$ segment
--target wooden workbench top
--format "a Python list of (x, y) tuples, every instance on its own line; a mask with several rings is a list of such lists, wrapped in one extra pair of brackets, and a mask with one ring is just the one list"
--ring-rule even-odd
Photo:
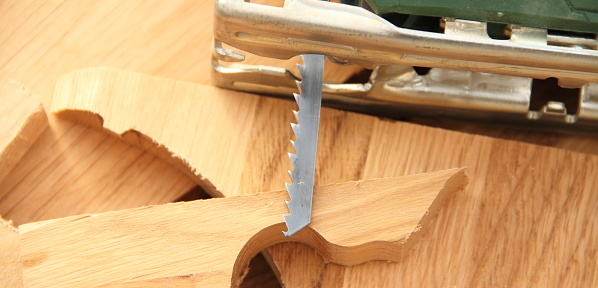
[[(60, 76), (75, 69), (96, 66), (112, 67), (201, 84), (209, 84), (212, 37), (212, 1), (89, 1), (59, 0), (46, 2), (9, 0), (0, 3), (0, 81), (16, 83), (28, 88), (31, 95), (39, 97), (46, 108), (50, 108), (55, 85)], [(498, 240), (489, 239), (491, 233), (515, 225), (526, 226), (516, 235), (517, 242), (536, 241), (549, 244), (536, 248), (553, 247), (570, 236), (557, 233), (568, 228), (567, 216), (561, 216), (560, 204), (578, 207), (564, 194), (553, 202), (537, 202), (529, 208), (516, 192), (524, 177), (530, 177), (545, 188), (592, 185), (589, 178), (584, 178), (570, 171), (596, 169), (591, 156), (481, 137), (398, 123), (332, 110), (326, 114), (330, 123), (339, 123), (338, 127), (330, 126), (322, 132), (332, 135), (322, 147), (321, 158), (321, 184), (364, 178), (399, 175), (464, 165), (479, 167), (475, 200), (476, 218), (464, 228), (484, 233), (467, 236), (494, 247), (500, 247)], [(48, 125), (29, 151), (11, 171), (11, 176), (0, 183), (0, 215), (14, 221), (14, 225), (83, 213), (95, 213), (174, 201), (197, 185), (193, 178), (153, 154), (103, 132), (49, 115)], [(375, 262), (353, 268), (326, 266), (309, 248), (288, 244), (271, 247), (272, 259), (284, 268), (288, 282), (299, 283), (291, 270), (302, 271), (306, 262), (294, 263), (285, 262), (285, 257), (302, 257), (311, 261), (310, 268), (319, 273), (311, 280), (329, 283), (329, 288), (342, 281), (346, 286), (368, 283), (362, 276), (376, 274), (382, 278), (397, 275), (414, 286), (409, 274), (401, 274), (396, 271), (426, 271), (413, 277), (441, 277), (436, 271), (417, 269), (423, 260), (410, 262), (414, 266), (399, 268)], [(455, 123), (446, 128), (557, 147), (585, 153), (598, 154), (598, 139), (592, 137), (521, 131), (505, 128)], [(509, 204), (526, 206), (518, 208), (536, 210), (548, 203), (556, 210), (554, 219), (541, 218), (544, 223), (555, 223), (549, 235), (536, 235), (528, 225), (537, 225), (537, 221), (518, 223), (520, 210), (505, 209)], [(278, 167), (271, 178), (264, 172), (243, 185), (266, 189), (281, 188), (286, 169)], [(553, 261), (569, 261), (573, 266), (586, 256), (575, 254), (571, 258), (561, 259), (561, 251), (530, 251), (519, 252), (537, 256), (538, 264)], [(502, 257), (499, 250), (472, 250), (460, 245), (460, 251), (468, 254), (475, 265), (483, 265), (489, 258)], [(512, 192), (513, 198), (495, 200), (483, 198), (488, 185), (503, 185)], [(340, 154), (334, 148), (349, 149), (335, 141), (351, 139), (354, 153), (344, 158), (354, 164), (352, 169), (341, 169)], [(500, 269), (495, 280), (506, 275), (520, 276), (515, 262), (500, 262), (502, 267), (483, 267), (487, 270)], [(572, 228), (574, 238), (596, 243), (596, 222), (585, 223), (594, 229), (588, 232)], [(291, 102), (263, 100), (255, 100), (257, 104), (274, 109), (286, 109), (292, 106)], [(491, 286), (500, 282), (479, 282), (489, 280), (477, 274), (475, 279), (451, 285), (476, 284)], [(290, 109), (287, 118), (281, 110), (270, 114), (281, 116), (274, 121), (284, 122), (292, 118)], [(540, 174), (539, 170), (548, 172), (562, 182), (555, 183)], [(564, 285), (573, 283), (562, 270), (560, 281)], [(544, 271), (539, 271), (533, 279), (541, 283)], [(263, 145), (265, 140), (256, 140), (248, 145)], [(596, 252), (594, 248), (593, 268), (596, 273)], [(376, 150), (369, 148), (371, 141), (378, 143)], [(390, 129), (403, 129), (395, 133), (384, 133)], [(418, 140), (406, 137), (415, 133), (419, 136)], [(354, 125), (362, 127), (356, 130), (343, 125)], [(370, 166), (356, 166), (367, 160)], [(426, 122), (440, 127), (444, 123)], [(357, 130), (363, 137), (353, 138)], [(263, 160), (247, 158), (252, 163)], [(523, 168), (533, 167), (538, 170), (528, 171)], [(395, 271), (386, 275), (378, 271)], [(435, 153), (434, 159), (428, 158), (429, 153)], [(564, 180), (566, 173), (575, 174)], [(458, 155), (445, 151), (460, 151)], [(508, 159), (503, 155), (518, 155)], [(288, 149), (283, 145), (277, 147), (281, 150)], [(595, 208), (596, 202), (587, 202)]]

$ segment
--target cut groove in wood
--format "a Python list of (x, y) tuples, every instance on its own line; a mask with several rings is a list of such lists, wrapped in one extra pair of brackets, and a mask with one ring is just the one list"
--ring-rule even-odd
[[(251, 127), (258, 97), (238, 97), (243, 93), (232, 93), (209, 86), (195, 85), (156, 77), (104, 68), (92, 68), (79, 70), (66, 75), (57, 83), (55, 96), (52, 103), (52, 111), (61, 117), (99, 129), (103, 126), (108, 130), (119, 135), (126, 141), (150, 151), (163, 160), (167, 161), (187, 173), (207, 192), (216, 197), (225, 196), (221, 191), (227, 191), (226, 196), (239, 195), (238, 181), (229, 181), (228, 179), (241, 177), (243, 167), (234, 163), (240, 160), (233, 157), (243, 153), (251, 133), (247, 127)], [(107, 94), (120, 101), (106, 101)], [(235, 106), (228, 105), (233, 99), (237, 102)], [(214, 115), (222, 115), (213, 120)], [(201, 139), (207, 134), (209, 138)], [(204, 157), (207, 153), (211, 157)]]
[(314, 248), (329, 261), (346, 265), (353, 265), (376, 259), (392, 261), (401, 261), (405, 249), (416, 240), (421, 230), (426, 228), (426, 218), (437, 213), (446, 199), (464, 191), (468, 181), (464, 169), (453, 169), (425, 174), (327, 185), (315, 189), (312, 225), (287, 240), (281, 232), (284, 227), (282, 215), (287, 209), (284, 204), (287, 191), (281, 191), (234, 197), (177, 203), (89, 215), (76, 216), (21, 225), (19, 229), (25, 287), (90, 287), (140, 281), (147, 284), (155, 279), (193, 275), (192, 279), (198, 287), (239, 286), (250, 259), (268, 246), (287, 241), (302, 242)]

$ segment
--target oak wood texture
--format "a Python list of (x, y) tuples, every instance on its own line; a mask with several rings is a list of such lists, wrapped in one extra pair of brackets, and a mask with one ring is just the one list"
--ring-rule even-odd
[(50, 219), (83, 213), (93, 213), (169, 202), (173, 201), (195, 186), (194, 182), (182, 173), (163, 161), (139, 148), (124, 142), (116, 137), (79, 124), (49, 116), (49, 127), (43, 131), (31, 148), (0, 185), (0, 214), (18, 225), (29, 222)]
[[(17, 1), (0, 2), (0, 81), (17, 81), (25, 85), (49, 107), (57, 77), (72, 69), (93, 64), (132, 68), (154, 73), (158, 70), (180, 78), (185, 74), (203, 77), (205, 83), (209, 81), (208, 61), (197, 66), (194, 60), (209, 58), (210, 29), (203, 29), (196, 12), (212, 9), (210, 1), (153, 1), (105, 1), (101, 3), (94, 1)], [(173, 201), (194, 187), (193, 181), (167, 164), (141, 149), (84, 126), (61, 120), (49, 115), (49, 128), (43, 131), (39, 138), (11, 172), (10, 177), (0, 182), (0, 214), (18, 224), (84, 213), (94, 213)], [(186, 55), (178, 61), (173, 60), (173, 55)], [(181, 37), (192, 32), (195, 38)], [(0, 113), (0, 119), (4, 120), (5, 115)]]
[(39, 98), (29, 93), (26, 88), (13, 81), (0, 81), (0, 112), (2, 123), (0, 126), (0, 182), (9, 175), (9, 174), (33, 144), (37, 138), (44, 130), (48, 125), (46, 114)]
[[(29, 87), (49, 107), (57, 78), (72, 69), (98, 65), (115, 67), (204, 84), (209, 83), (209, 63), (211, 41), (212, 1), (183, 0), (179, 1), (74, 1), (32, 1), (8, 0), (0, 3), (0, 79), (15, 79)], [(70, 131), (71, 123), (49, 117), (52, 130), (48, 130), (41, 136), (54, 140), (47, 145), (38, 143), (34, 153), (25, 155), (16, 168), (24, 176), (33, 167), (37, 176), (30, 178), (41, 184), (13, 189), (1, 188), (0, 192), (8, 191), (17, 198), (30, 192), (37, 196), (46, 187), (54, 187), (50, 197), (33, 196), (26, 201), (0, 201), (0, 212), (18, 224), (80, 213), (90, 213), (167, 202), (178, 197), (186, 188), (176, 192), (176, 184), (187, 180), (188, 188), (193, 184), (185, 177), (161, 177), (160, 169), (171, 170), (168, 165), (153, 165), (160, 162), (147, 153), (116, 141), (106, 150), (92, 148), (99, 143), (111, 143), (107, 135), (74, 125), (71, 133), (55, 131)], [(474, 168), (498, 157), (497, 147), (509, 142), (483, 140), (435, 129), (424, 129), (411, 125), (387, 125), (392, 141), (385, 141), (386, 147), (375, 147), (370, 155), (368, 142), (372, 133), (369, 129), (346, 130), (361, 121), (350, 114), (328, 112), (332, 120), (327, 132), (340, 137), (330, 137), (339, 150), (329, 148), (317, 156), (326, 158), (319, 164), (327, 169), (320, 171), (320, 183), (361, 179), (373, 175), (394, 175), (467, 165)], [(488, 183), (496, 183), (511, 170), (523, 173), (521, 165), (531, 164), (548, 169), (559, 184), (565, 179), (557, 179), (560, 172), (571, 170), (565, 175), (574, 175), (588, 160), (580, 156), (564, 162), (572, 154), (512, 144), (505, 146), (504, 158), (521, 157), (520, 161), (498, 161), (503, 175), (489, 177)], [(493, 127), (473, 128), (456, 124), (443, 127), (597, 154), (598, 146), (595, 137), (565, 135), (517, 130), (510, 128)], [(284, 171), (271, 177), (264, 171), (252, 186), (264, 181), (264, 191), (286, 180)], [(52, 184), (58, 179), (79, 179), (79, 175), (94, 175), (98, 173), (104, 177), (86, 177), (74, 182), (78, 188), (62, 190)], [(270, 171), (285, 163), (264, 158), (253, 161)], [(494, 199), (481, 192), (466, 203), (489, 204)], [(265, 144), (272, 150), (290, 151), (290, 145), (256, 142), (255, 147)], [(349, 273), (337, 273), (340, 279), (359, 278), (356, 267)], [(139, 175), (142, 180), (133, 184), (123, 180), (122, 175)], [(373, 169), (374, 156), (380, 155), (380, 149), (387, 149), (379, 163), (381, 167)], [(118, 163), (119, 173), (106, 173), (107, 163)], [(342, 155), (347, 142), (356, 144), (347, 157)], [(272, 111), (282, 113), (291, 108), (293, 104), (287, 103)], [(385, 274), (385, 264), (379, 264), (380, 274), (386, 280), (395, 274)], [(444, 158), (426, 162), (441, 154), (422, 152), (425, 147), (442, 154)], [(481, 228), (468, 222), (468, 236)], [(475, 156), (481, 145), (490, 145), (480, 157)], [(127, 147), (141, 162), (133, 161), (123, 147)], [(52, 177), (42, 182), (43, 175), (56, 169)], [(365, 118), (365, 127), (373, 127), (373, 118)], [(505, 213), (521, 211), (503, 206)], [(593, 254), (589, 252), (582, 262), (592, 260)], [(447, 276), (447, 282), (462, 284), (468, 281), (453, 281)], [(513, 198), (513, 203), (524, 202), (520, 196)], [(552, 213), (543, 219), (563, 217)], [(104, 153), (113, 149), (123, 152), (119, 154)], [(378, 122), (376, 133), (385, 132)], [(71, 139), (63, 147), (60, 138)], [(577, 165), (573, 170), (558, 165)], [(522, 218), (520, 223), (526, 223), (531, 218)], [(473, 243), (466, 236), (463, 243)], [(527, 152), (516, 152), (523, 146)], [(544, 179), (546, 190), (552, 190)], [(54, 147), (51, 151), (40, 147)], [(149, 171), (155, 171), (149, 176), (144, 176)], [(91, 185), (100, 180), (102, 185)], [(79, 151), (71, 158), (68, 154)], [(486, 155), (493, 150), (491, 159)], [(376, 139), (371, 146), (379, 145)], [(565, 214), (569, 220), (573, 214)], [(304, 263), (318, 262), (312, 259)]]
[[(134, 0), (125, 2), (113, 0), (99, 2), (91, 0), (76, 1), (68, 0), (56, 0), (47, 2), (10, 0), (0, 2), (0, 43), (0, 78), (13, 78), (30, 87), (34, 94), (41, 95), (44, 105), (49, 106), (56, 81), (58, 77), (72, 70), (92, 66), (106, 66), (206, 84), (210, 83), (213, 11), (214, 1), (176, 0), (169, 1), (151, 0)], [(258, 64), (281, 65), (295, 70), (296, 60), (285, 62), (248, 54), (247, 63)], [(349, 76), (335, 65), (329, 65), (331, 69), (325, 73), (327, 79), (340, 81)]]
[(288, 211), (284, 201), (289, 199), (285, 191), (281, 191), (245, 196), (175, 203), (97, 214), (70, 217), (19, 225), (24, 287), (90, 287), (140, 281), (145, 285), (157, 279), (182, 277), (193, 279), (191, 285), (174, 285), (178, 287), (236, 287), (240, 285), (250, 259), (265, 248), (277, 243), (289, 241), (300, 242), (310, 245), (329, 261), (349, 265), (353, 265), (372, 260), (398, 261), (409, 247), (427, 227), (430, 218), (441, 211), (443, 202), (464, 191), (468, 181), (464, 169), (454, 169), (425, 174), (327, 185), (315, 189), (312, 224), (288, 240), (281, 232), (284, 226), (281, 215)]
[[(316, 178), (317, 184), (419, 173), (462, 166), (470, 167), (472, 181), (467, 192), (448, 202), (438, 218), (422, 236), (408, 258), (398, 263), (370, 262), (351, 267), (323, 263), (316, 253), (294, 250), (292, 254), (303, 256), (291, 259), (284, 254), (289, 244), (282, 244), (268, 249), (286, 287), (303, 287), (313, 283), (326, 287), (484, 286), (591, 287), (596, 285), (598, 232), (595, 214), (598, 206), (597, 157), (552, 148), (465, 134), (323, 108), (322, 114)], [(288, 125), (292, 118), (293, 103), (199, 85), (107, 69), (87, 69), (69, 74), (60, 80), (51, 110), (65, 117), (83, 120), (103, 117), (104, 127), (118, 134), (134, 129), (156, 141), (149, 148), (161, 144), (186, 160), (188, 165), (211, 182), (211, 186), (224, 195), (239, 195), (246, 191), (283, 189), (283, 182), (288, 181), (286, 170), (291, 168), (286, 154), (292, 148), (288, 142), (292, 132)], [(300, 280), (296, 271), (314, 278), (309, 281)], [(198, 130), (211, 136), (198, 138)], [(210, 152), (201, 156), (194, 149)]]

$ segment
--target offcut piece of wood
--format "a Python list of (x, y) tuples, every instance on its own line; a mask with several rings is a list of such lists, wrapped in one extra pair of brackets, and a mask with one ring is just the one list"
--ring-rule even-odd
[[(172, 202), (196, 185), (186, 176), (154, 156), (117, 138), (82, 125), (58, 119), (51, 115), (47, 116), (39, 98), (22, 85), (13, 80), (0, 77), (0, 162), (0, 214), (17, 225), (24, 223), (49, 219), (84, 213), (99, 212)], [(0, 10), (6, 7), (0, 5)]]
[[(242, 97), (235, 93), (209, 86), (197, 85), (160, 78), (106, 68), (92, 68), (78, 70), (63, 77), (57, 84), (52, 106), (53, 113), (64, 119), (88, 125), (99, 130), (103, 127), (119, 135), (126, 141), (150, 151), (184, 171), (192, 171), (188, 174), (209, 193), (216, 197), (241, 195), (243, 191), (267, 191), (258, 189), (254, 190), (246, 190), (242, 185), (243, 173), (251, 173), (243, 164), (246, 156), (257, 152), (247, 150), (251, 139), (261, 136), (255, 121), (269, 121), (268, 117), (255, 117), (259, 113), (267, 116), (269, 111), (263, 111), (258, 107), (259, 97), (252, 96)], [(107, 97), (116, 99), (121, 97), (122, 101), (110, 101)], [(262, 179), (247, 179), (250, 183)], [(281, 189), (284, 182), (275, 189)], [(281, 147), (281, 156), (285, 150)]]
[(176, 283), (169, 287), (227, 287), (240, 285), (250, 259), (268, 246), (285, 241), (302, 242), (314, 248), (329, 261), (347, 265), (353, 265), (376, 259), (398, 262), (418, 237), (427, 227), (430, 217), (437, 214), (446, 200), (465, 190), (468, 180), (464, 169), (451, 169), (427, 174), (326, 185), (315, 189), (312, 224), (287, 240), (283, 235), (284, 223), (282, 217), (287, 211), (284, 201), (289, 199), (285, 191), (281, 191), (244, 196), (176, 203), (91, 215), (78, 216), (20, 225), (20, 246), (23, 259), (24, 287), (92, 287), (106, 285), (118, 286), (124, 283), (161, 286), (166, 278), (190, 283)]
[[(0, 184), (0, 213), (18, 225), (25, 223), (50, 219), (85, 213), (94, 213), (171, 202), (196, 186), (187, 176), (155, 156), (114, 136), (100, 132), (87, 126), (59, 119), (52, 115), (48, 115), (49, 125), (10, 173)], [(4, 120), (4, 115), (0, 115), (0, 120)]]
[[(57, 77), (73, 69), (90, 65), (110, 65), (198, 81), (196, 76), (209, 81), (209, 62), (211, 29), (198, 29), (198, 19), (204, 19), (197, 12), (211, 10), (211, 1), (107, 1), (103, 3), (92, 1), (69, 1), (32, 2), (8, 0), (0, 3), (0, 83), (6, 79), (14, 79), (25, 84), (49, 108)], [(16, 148), (14, 153), (25, 153), (18, 162), (10, 161), (5, 157), (0, 158), (0, 166), (17, 163), (10, 171), (9, 176), (0, 183), (0, 214), (18, 224), (84, 213), (94, 213), (170, 202), (177, 199), (196, 185), (185, 175), (143, 150), (96, 130), (48, 115), (49, 128), (41, 130), (41, 134), (30, 150), (2, 135), (0, 141), (10, 141)], [(16, 110), (30, 100), (27, 92), (19, 91), (20, 85), (13, 90), (21, 95), (10, 100), (2, 99), (1, 105), (10, 104), (10, 113), (0, 112), (0, 130), (7, 128), (11, 115), (27, 115)], [(19, 141), (26, 139), (27, 134), (19, 132)], [(32, 125), (40, 129), (44, 125)], [(205, 58), (204, 62), (196, 62)]]
[(28, 89), (14, 81), (6, 80), (0, 81), (0, 118), (3, 122), (0, 126), (0, 182), (9, 175), (9, 174), (33, 144), (38, 137), (45, 129), (48, 125), (46, 114), (39, 98), (29, 93)]
[(17, 288), (22, 287), (22, 281), (21, 260), (19, 252), (19, 235), (17, 229), (13, 226), (11, 222), (3, 220), (0, 216), (0, 287), (12, 287)]
[[(368, 178), (386, 177), (468, 166), (473, 180), (466, 193), (449, 202), (438, 218), (449, 220), (434, 221), (413, 250), (413, 256), (399, 263), (371, 262), (348, 268), (334, 264), (326, 264), (311, 250), (292, 252), (299, 257), (290, 259), (284, 255), (271, 255), (286, 287), (304, 287), (308, 281), (300, 281), (298, 274), (319, 277), (313, 281), (327, 287), (481, 286), (592, 287), (598, 284), (595, 274), (598, 245), (598, 223), (595, 216), (598, 199), (597, 157), (557, 149), (454, 132), (323, 108), (321, 121), (316, 179), (317, 185)], [(225, 195), (237, 195), (247, 191), (266, 191), (284, 188), (283, 183), (288, 180), (287, 169), (292, 169), (285, 153), (293, 149), (287, 140), (293, 135), (288, 125), (291, 120), (294, 103), (165, 79), (103, 69), (76, 72), (61, 79), (52, 110), (65, 115), (70, 113), (104, 118), (104, 127), (119, 133), (133, 129), (151, 136), (155, 142), (165, 145), (174, 153), (192, 159), (189, 163)], [(267, 249), (273, 253), (284, 253), (286, 243)], [(223, 130), (232, 137), (230, 143), (219, 140)], [(213, 138), (197, 137), (202, 131)], [(210, 153), (198, 153), (197, 148)]]
[(194, 183), (182, 173), (150, 154), (117, 138), (82, 125), (46, 116), (40, 100), (21, 85), (12, 80), (0, 81), (0, 162), (0, 214), (17, 224), (61, 217), (88, 212), (100, 212), (170, 202), (194, 187)]

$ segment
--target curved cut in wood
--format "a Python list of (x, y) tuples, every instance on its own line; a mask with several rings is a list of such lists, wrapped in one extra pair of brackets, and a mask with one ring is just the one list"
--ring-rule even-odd
[(437, 213), (445, 200), (465, 190), (468, 180), (464, 169), (454, 169), (401, 177), (334, 184), (316, 188), (314, 195), (313, 219), (310, 227), (288, 239), (281, 233), (284, 226), (281, 215), (287, 211), (284, 201), (287, 197), (286, 191), (280, 191), (244, 196), (176, 203), (91, 215), (77, 216), (21, 225), (19, 229), (25, 287), (102, 287), (134, 285), (162, 285), (168, 281), (184, 280), (198, 287), (237, 287), (241, 282), (250, 259), (268, 246), (287, 241), (304, 243), (314, 248), (329, 261), (346, 265), (353, 265), (374, 259), (394, 261), (401, 260), (404, 252), (417, 238), (421, 230), (426, 228), (428, 217)]
[(40, 100), (35, 96), (30, 94), (26, 88), (13, 81), (0, 81), (0, 113), (2, 122), (0, 125), (0, 183), (6, 177), (48, 125), (47, 117)]
[[(222, 191), (227, 191), (226, 196), (240, 195), (239, 181), (230, 181), (234, 179), (240, 179), (244, 169), (234, 155), (243, 155), (252, 131), (246, 128), (252, 126), (258, 97), (239, 97), (240, 93), (225, 92), (210, 86), (197, 85), (134, 73), (105, 68), (89, 68), (75, 71), (62, 77), (57, 83), (55, 96), (52, 103), (52, 111), (59, 116), (100, 129), (102, 126), (108, 130), (122, 136), (124, 140), (144, 148), (186, 172), (190, 171), (194, 180), (213, 196), (220, 197), (224, 196)], [(212, 119), (214, 115), (218, 115), (216, 120)], [(210, 138), (201, 138), (208, 134)], [(229, 105), (232, 101), (237, 105)]]

